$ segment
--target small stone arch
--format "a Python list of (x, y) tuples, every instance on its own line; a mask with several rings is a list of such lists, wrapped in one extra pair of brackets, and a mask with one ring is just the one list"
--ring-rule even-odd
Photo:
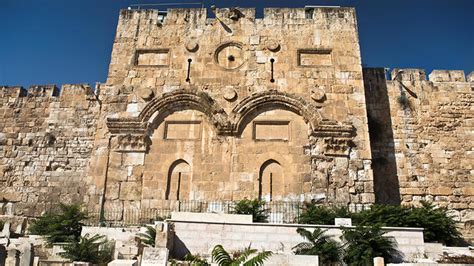
[(171, 164), (168, 171), (165, 194), (165, 200), (188, 200), (189, 195), (191, 187), (192, 174), (192, 170), (190, 165), (186, 161), (182, 159), (178, 159)]
[(252, 95), (244, 99), (233, 109), (231, 119), (231, 126), (233, 133), (240, 134), (245, 126), (254, 115), (258, 112), (275, 109), (281, 109), (291, 111), (301, 116), (307, 124), (308, 123), (313, 130), (317, 128), (318, 124), (322, 121), (322, 117), (315, 105), (306, 101), (304, 98), (294, 95), (274, 90), (270, 90)]
[(265, 199), (267, 201), (272, 201), (276, 197), (280, 197), (284, 195), (284, 182), (283, 169), (280, 163), (273, 159), (269, 159), (263, 163), (259, 171), (258, 188), (258, 196), (259, 200)]

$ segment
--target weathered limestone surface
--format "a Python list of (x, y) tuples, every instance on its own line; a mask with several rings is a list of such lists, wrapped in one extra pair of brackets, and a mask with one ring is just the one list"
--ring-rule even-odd
[(355, 14), (353, 8), (279, 9), (265, 9), (264, 19), (255, 19), (255, 9), (217, 9), (216, 13), (219, 20), (206, 18), (206, 9), (169, 9), (165, 18), (161, 20), (157, 10), (121, 10), (107, 82), (101, 86), (100, 95), (102, 108), (89, 175), (96, 189), (89, 202), (93, 208), (105, 193), (104, 207), (116, 210), (131, 208), (161, 208), (167, 200), (232, 200), (261, 197), (271, 201), (323, 199), (327, 202), (363, 206), (374, 202), (370, 149), (360, 55)]
[(55, 86), (33, 86), (27, 90), (17, 87), (0, 87), (0, 203), (0, 214), (14, 203), (14, 214), (35, 216), (60, 202), (84, 202), (90, 210), (105, 209), (120, 219), (124, 210), (135, 211), (168, 207), (181, 201), (219, 201), (260, 198), (270, 201), (294, 201), (320, 199), (327, 203), (343, 204), (359, 209), (375, 202), (416, 204), (424, 200), (451, 207), (468, 233), (473, 223), (473, 92), (474, 73), (466, 77), (462, 71), (434, 70), (427, 79), (424, 70), (393, 70), (392, 80), (386, 80), (383, 68), (362, 70), (355, 9), (322, 7), (313, 9), (265, 9), (263, 18), (256, 19), (254, 9), (216, 9), (216, 18), (208, 18), (206, 9), (172, 9), (164, 16), (156, 10), (121, 10), (107, 80), (93, 90), (87, 85), (64, 85), (60, 92)]
[(407, 204), (418, 204), (422, 201), (434, 202), (436, 205), (449, 207), (462, 227), (465, 237), (474, 238), (472, 227), (474, 220), (474, 173), (473, 169), (474, 157), (474, 83), (466, 81), (463, 71), (434, 70), (427, 81), (425, 71), (420, 69), (394, 69), (391, 74), (392, 80), (386, 80), (384, 69), (364, 69), (364, 74), (372, 149), (376, 197), (376, 201)]
[(0, 201), (15, 202), (14, 212), (18, 215), (34, 216), (40, 214), (51, 205), (56, 205), (60, 202), (81, 202), (86, 192), (83, 176), (85, 176), (92, 151), (95, 131), (100, 108), (92, 89), (87, 85), (78, 84), (76, 85), (63, 85), (60, 94), (58, 88), (50, 85), (30, 87), (27, 91), (20, 87), (0, 87)]

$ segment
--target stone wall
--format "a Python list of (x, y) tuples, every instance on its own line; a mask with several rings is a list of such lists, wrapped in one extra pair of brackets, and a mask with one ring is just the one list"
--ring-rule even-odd
[(93, 90), (87, 85), (64, 85), (60, 92), (58, 88), (52, 85), (40, 86), (33, 86), (26, 90), (20, 87), (0, 87), (0, 201), (14, 202), (16, 215), (37, 216), (52, 205), (56, 205), (60, 202), (82, 202), (86, 193), (83, 177), (86, 175), (93, 145), (94, 135), (96, 128), (96, 121), (99, 115), (100, 107)]
[[(304, 228), (312, 232), (316, 227), (327, 231), (325, 232), (339, 242), (343, 231), (337, 226), (304, 225), (292, 224), (281, 224), (239, 223), (201, 222), (170, 220), (174, 225), (175, 238), (173, 251), (171, 253), (173, 256), (180, 257), (190, 252), (193, 254), (209, 254), (215, 245), (220, 244), (228, 251), (240, 250), (251, 245), (251, 247), (260, 250), (270, 250), (279, 253), (288, 254), (292, 254), (292, 248), (305, 240), (295, 231), (300, 227)], [(393, 237), (396, 241), (399, 249), (403, 254), (405, 261), (411, 261), (415, 258), (422, 258), (424, 253), (423, 229), (419, 228), (385, 228), (387, 231), (386, 235)]]
[(463, 71), (434, 70), (427, 79), (424, 69), (394, 69), (391, 73), (391, 79), (387, 80), (384, 69), (364, 69), (364, 77), (372, 147), (376, 201), (382, 203), (418, 204), (422, 201), (434, 202), (436, 205), (449, 207), (457, 219), (461, 221), (464, 234), (467, 238), (473, 238), (474, 208), (473, 164), (474, 158), (474, 73), (469, 74), (467, 82)]
[(120, 209), (160, 207), (162, 200), (234, 200), (260, 197), (269, 200), (299, 200), (322, 199), (327, 202), (363, 206), (374, 202), (370, 149), (357, 27), (354, 8), (265, 9), (264, 18), (256, 19), (254, 9), (216, 9), (216, 18), (208, 18), (206, 9), (172, 9), (164, 16), (156, 10), (121, 10), (107, 81), (101, 88), (102, 111), (97, 132), (90, 176), (95, 192), (91, 205), (96, 204), (105, 194), (104, 208)]

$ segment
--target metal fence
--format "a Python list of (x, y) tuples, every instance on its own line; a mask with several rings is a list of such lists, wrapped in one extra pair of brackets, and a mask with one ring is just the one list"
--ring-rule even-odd
[[(122, 209), (104, 208), (102, 215), (102, 219), (99, 211), (88, 211), (89, 220), (87, 222), (88, 225), (98, 225), (114, 227), (117, 226), (123, 226), (152, 224), (155, 221), (159, 221), (171, 218), (171, 212), (187, 212), (210, 213), (233, 213), (236, 201), (178, 201), (164, 200), (159, 203), (157, 208), (128, 208)], [(305, 203), (300, 201), (284, 202), (278, 202), (273, 201), (265, 203), (263, 207), (268, 215), (267, 222), (272, 223), (299, 223), (298, 219), (303, 209)], [(365, 208), (367, 206), (359, 205), (350, 205), (349, 209), (356, 212)]]
[[(103, 209), (102, 220), (100, 211), (89, 211), (87, 225), (119, 226), (140, 225), (153, 223), (153, 222), (170, 218), (172, 212), (186, 212), (209, 213), (233, 213), (236, 202), (232, 201), (164, 201), (159, 208), (131, 208), (119, 209), (107, 208)], [(265, 202), (263, 208), (268, 216), (267, 222), (272, 223), (297, 223), (299, 215), (304, 204), (303, 202)]]

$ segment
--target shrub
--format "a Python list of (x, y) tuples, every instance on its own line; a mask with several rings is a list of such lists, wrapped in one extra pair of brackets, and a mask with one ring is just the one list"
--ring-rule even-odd
[(144, 233), (138, 233), (137, 235), (141, 240), (141, 242), (147, 246), (151, 247), (155, 247), (156, 232), (156, 228), (153, 226), (147, 225), (146, 228), (146, 232)]
[(302, 228), (298, 228), (297, 231), (307, 242), (300, 243), (293, 247), (294, 253), (297, 255), (318, 255), (320, 262), (324, 265), (332, 265), (336, 263), (340, 262), (342, 249), (339, 243), (338, 243), (325, 234), (326, 230), (322, 230), (316, 227), (312, 233), (307, 230)]
[(193, 266), (206, 266), (210, 265), (207, 261), (200, 256), (198, 255), (193, 255), (190, 253), (189, 253), (185, 255), (184, 260), (188, 262)]
[(350, 265), (360, 266), (371, 265), (374, 257), (383, 257), (388, 262), (394, 262), (400, 257), (400, 253), (396, 248), (396, 243), (394, 239), (383, 235), (386, 234), (381, 230), (380, 226), (377, 225), (372, 227), (366, 227), (358, 226), (354, 229), (343, 229), (343, 235), (342, 237), (345, 242), (344, 246), (345, 246), (344, 262)]
[(87, 219), (87, 215), (80, 210), (80, 206), (75, 204), (70, 205), (62, 204), (61, 202), (59, 213), (51, 213), (45, 214), (36, 220), (33, 221), (29, 229), (29, 233), (46, 236), (47, 243), (75, 241), (79, 241), (83, 224), (82, 222)]
[(438, 242), (449, 245), (453, 245), (462, 244), (461, 235), (456, 226), (456, 222), (449, 216), (447, 208), (437, 208), (431, 204), (425, 202), (419, 207), (410, 207), (395, 205), (372, 205), (370, 209), (364, 210), (358, 213), (352, 213), (345, 207), (331, 207), (321, 206), (313, 203), (306, 203), (299, 217), (299, 223), (306, 224), (334, 224), (334, 218), (341, 217), (351, 218), (354, 225), (373, 226), (375, 225), (397, 227), (419, 227), (424, 228), (424, 240), (427, 242)]
[(420, 227), (424, 228), (424, 239), (428, 242), (440, 242), (447, 245), (455, 245), (461, 243), (461, 235), (456, 226), (456, 222), (454, 220), (448, 213), (447, 208), (437, 208), (433, 205), (422, 201), (422, 206), (417, 208), (413, 207), (410, 210), (409, 214), (406, 218), (405, 226), (410, 227)]
[[(273, 253), (270, 251), (263, 251), (258, 254), (256, 248), (252, 250), (250, 246), (241, 251), (233, 252), (232, 256), (224, 249), (222, 245), (216, 245), (212, 251), (212, 259), (220, 266), (237, 266), (241, 265), (246, 266), (259, 266), (264, 264), (264, 261), (268, 259)], [(251, 259), (250, 257), (251, 255), (254, 255)], [(257, 253), (256, 255), (253, 254)]]
[(232, 214), (239, 214), (252, 215), (253, 219), (253, 222), (267, 222), (268, 216), (268, 209), (265, 209), (265, 201), (256, 199), (252, 200), (245, 199), (237, 202), (233, 208)]
[(72, 241), (67, 243), (64, 247), (64, 252), (59, 254), (64, 258), (73, 261), (89, 262), (95, 264), (103, 263), (107, 263), (111, 261), (113, 253), (113, 249), (114, 245), (113, 242), (109, 242), (104, 239), (104, 236), (99, 235), (95, 235), (90, 238), (88, 234), (83, 237), (80, 237), (79, 241)]
[(335, 207), (337, 206), (330, 207), (319, 205), (315, 202), (305, 202), (301, 213), (298, 218), (299, 223), (306, 224), (313, 224), (330, 225), (334, 225), (334, 218), (351, 218), (353, 214), (352, 215), (347, 207)]
[(424, 240), (427, 242), (440, 242), (449, 245), (459, 244), (461, 241), (461, 235), (456, 227), (456, 222), (449, 215), (446, 208), (436, 208), (431, 204), (424, 202), (423, 201), (421, 207), (409, 207), (389, 205), (373, 205), (370, 209), (362, 211), (354, 217), (354, 223), (360, 225), (371, 225), (378, 224), (382, 226), (405, 227), (419, 227), (424, 228)]
[(396, 205), (373, 205), (368, 209), (364, 210), (353, 216), (353, 222), (354, 224), (371, 226), (377, 224), (384, 226), (405, 226), (406, 218), (410, 212), (410, 208), (402, 206)]

